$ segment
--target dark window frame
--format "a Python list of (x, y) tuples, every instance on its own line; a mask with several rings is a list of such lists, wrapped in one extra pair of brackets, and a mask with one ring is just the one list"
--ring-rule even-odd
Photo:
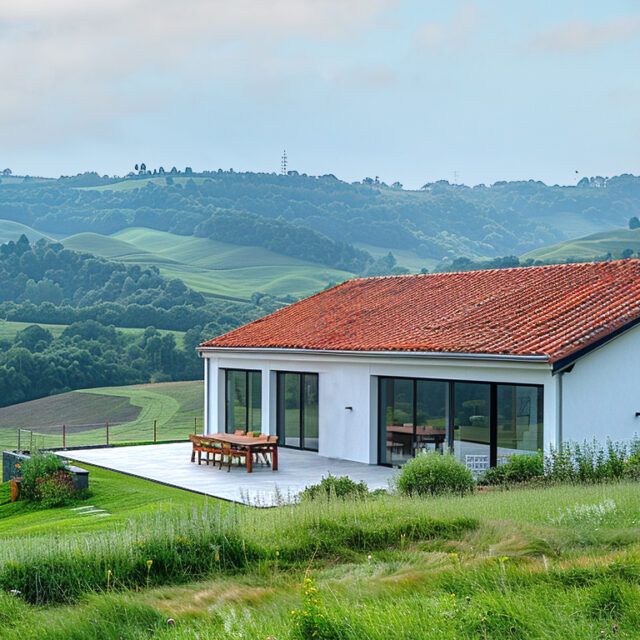
[[(312, 449), (304, 447), (304, 420), (305, 416), (304, 397), (304, 388), (305, 376), (314, 376), (317, 381), (316, 385), (318, 398), (318, 416), (319, 414), (320, 382), (320, 377), (317, 372), (307, 371), (283, 370), (275, 370), (276, 378), (276, 431), (278, 438), (278, 446), (294, 449), (315, 452), (319, 449)], [(300, 447), (285, 444), (284, 406), (282, 408), (281, 387), (281, 382), (286, 374), (293, 374), (299, 376), (299, 392), (300, 408), (299, 429)], [(318, 442), (319, 440), (319, 428), (318, 430)]]
[(249, 430), (249, 373), (260, 373), (260, 398), (261, 418), (262, 420), (262, 370), (258, 369), (224, 368), (225, 374), (225, 419), (224, 421), (225, 433), (229, 433), (229, 396), (229, 373), (245, 373), (245, 391), (246, 395), (245, 408), (245, 418), (246, 430)]
[[(413, 427), (415, 440), (417, 415), (417, 382), (422, 380), (426, 381), (443, 382), (448, 383), (448, 424), (447, 443), (449, 447), (453, 449), (454, 435), (455, 403), (455, 383), (465, 383), (486, 384), (490, 385), (489, 428), (490, 433), (489, 452), (489, 465), (494, 468), (497, 464), (497, 455), (498, 445), (497, 440), (498, 418), (497, 391), (499, 386), (532, 387), (541, 391), (541, 409), (542, 423), (544, 432), (544, 385), (518, 382), (499, 382), (487, 380), (459, 379), (424, 377), (417, 377), (385, 375), (377, 377), (378, 405), (378, 417), (377, 421), (378, 465), (392, 467), (389, 463), (381, 462), (383, 442), (383, 419), (387, 418), (382, 406), (382, 383), (388, 379), (400, 379), (413, 381)], [(477, 443), (486, 445), (487, 443)]]

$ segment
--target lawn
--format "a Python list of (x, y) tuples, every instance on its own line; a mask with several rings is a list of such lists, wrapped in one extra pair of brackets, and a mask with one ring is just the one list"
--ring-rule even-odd
[[(17, 546), (12, 536), (0, 540), (0, 584), (24, 590), (21, 598), (0, 595), (0, 618), (6, 638), (86, 639), (299, 639), (351, 639), (510, 638), (529, 639), (637, 638), (640, 621), (640, 504), (637, 484), (625, 482), (601, 485), (502, 490), (468, 496), (418, 499), (384, 496), (357, 502), (330, 501), (262, 510), (210, 502), (205, 508), (196, 496), (183, 497), (181, 490), (145, 487), (145, 481), (119, 481), (114, 473), (95, 471), (96, 489), (91, 501), (114, 512), (114, 521), (107, 517), (88, 522), (78, 515), (63, 523), (55, 513), (24, 512), (23, 505), (1, 517), (8, 505), (0, 506), (0, 531), (29, 527)], [(126, 527), (112, 526), (119, 512)], [(180, 509), (173, 498), (193, 511)], [(28, 576), (39, 582), (36, 590)]]
[[(28, 504), (21, 502), (5, 504), (9, 498), (9, 483), (0, 484), (0, 537), (7, 540), (17, 537), (68, 534), (97, 535), (126, 526), (133, 520), (154, 512), (168, 513), (174, 509), (201, 508), (212, 502), (222, 505), (226, 504), (201, 495), (177, 489), (118, 473), (83, 464), (82, 467), (90, 471), (90, 496), (67, 507), (43, 510), (31, 508)], [(84, 515), (74, 507), (92, 506), (109, 516)]]
[(257, 291), (276, 296), (291, 295), (295, 297), (304, 297), (323, 289), (329, 282), (339, 282), (354, 276), (350, 273), (283, 255), (258, 247), (236, 245), (204, 238), (185, 236), (143, 228), (127, 228), (110, 236), (93, 233), (81, 233), (67, 238), (62, 242), (68, 248), (92, 253), (131, 264), (157, 266), (162, 275), (168, 278), (178, 278), (194, 289), (208, 295), (246, 301)]
[(30, 447), (32, 430), (34, 447), (62, 447), (62, 424), (66, 425), (66, 443), (68, 447), (91, 444), (103, 444), (107, 441), (105, 424), (109, 423), (109, 437), (111, 443), (153, 441), (153, 424), (155, 419), (158, 440), (174, 440), (187, 439), (189, 433), (202, 428), (203, 404), (203, 381), (187, 381), (98, 388), (74, 391), (6, 407), (0, 409), (0, 449), (15, 448), (17, 444), (17, 429), (21, 428), (22, 447)]

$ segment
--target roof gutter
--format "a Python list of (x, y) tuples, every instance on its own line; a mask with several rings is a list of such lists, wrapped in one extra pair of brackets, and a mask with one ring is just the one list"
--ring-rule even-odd
[(303, 354), (337, 356), (342, 356), (346, 355), (360, 357), (399, 357), (426, 358), (456, 360), (478, 360), (547, 363), (550, 357), (546, 355), (520, 355), (481, 353), (447, 352), (432, 352), (392, 350), (372, 351), (334, 350), (267, 347), (263, 348), (251, 347), (206, 347), (200, 346), (195, 349), (202, 355), (207, 352), (226, 354), (232, 353), (279, 354), (285, 354), (298, 355)]

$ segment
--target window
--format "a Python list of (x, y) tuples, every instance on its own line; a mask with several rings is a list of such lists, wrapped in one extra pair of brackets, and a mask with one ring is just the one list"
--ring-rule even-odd
[(310, 373), (279, 372), (277, 380), (277, 395), (278, 399), (277, 418), (277, 429), (280, 443), (286, 446), (316, 451), (318, 450), (319, 440), (318, 385), (318, 375)]
[(489, 466), (504, 463), (509, 456), (518, 453), (533, 453), (543, 447), (543, 388), (534, 385), (381, 377), (379, 381), (379, 464), (399, 466), (418, 452), (426, 450), (442, 450), (446, 443), (452, 450), (457, 459), (474, 472), (485, 471)]
[(261, 431), (261, 372), (244, 370), (226, 370), (226, 392), (225, 396), (226, 422), (225, 428), (227, 433), (233, 433), (237, 430), (250, 431)]
[(542, 389), (534, 386), (514, 385), (497, 385), (497, 447), (498, 463), (506, 456), (514, 454), (529, 454), (534, 453), (543, 448), (543, 396)]

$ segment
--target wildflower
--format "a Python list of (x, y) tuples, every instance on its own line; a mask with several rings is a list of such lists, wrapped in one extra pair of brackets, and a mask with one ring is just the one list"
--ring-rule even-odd
[(150, 559), (146, 561), (147, 566), (150, 567), (151, 567), (153, 561)]
[(613, 625), (612, 630), (613, 633), (616, 634), (618, 630), (618, 626), (617, 625)]
[(291, 613), (293, 615), (295, 615), (296, 611), (294, 610), (292, 610)]
[(168, 626), (169, 625), (171, 625), (175, 624), (175, 620), (173, 618), (169, 618), (167, 621)]
[(17, 596), (21, 595), (21, 591), (16, 589), (9, 590), (12, 595)]
[(458, 553), (449, 553), (449, 556), (453, 558), (457, 558), (458, 557)]
[(276, 551), (275, 554), (277, 558), (279, 555), (279, 551)]
[(453, 593), (451, 593), (450, 596), (451, 598), (455, 598), (455, 594)]
[(470, 596), (466, 596), (466, 598), (465, 598), (467, 602), (470, 602), (471, 599)]
[(369, 559), (367, 560), (371, 560), (372, 558), (371, 554), (368, 554), (367, 558)]

